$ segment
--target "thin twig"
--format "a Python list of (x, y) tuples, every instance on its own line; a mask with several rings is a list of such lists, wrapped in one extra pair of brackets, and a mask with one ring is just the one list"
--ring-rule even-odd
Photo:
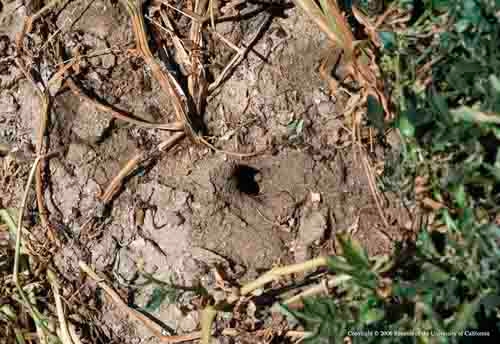
[(200, 339), (201, 337), (201, 332), (195, 332), (185, 335), (171, 336), (163, 335), (162, 333), (163, 329), (156, 323), (140, 312), (130, 307), (124, 302), (116, 291), (105, 283), (103, 279), (98, 276), (87, 264), (80, 260), (79, 264), (80, 268), (90, 277), (97, 282), (98, 286), (103, 289), (114, 303), (119, 308), (137, 321), (138, 321), (148, 328), (160, 341), (168, 343), (178, 343)]
[[(113, 179), (106, 189), (101, 198), (104, 204), (106, 204), (110, 202), (122, 184), (123, 180), (133, 171), (137, 168), (137, 166), (149, 156), (149, 152), (140, 152), (127, 162), (127, 163)], [(169, 139), (164, 141), (158, 145), (157, 150), (162, 152), (167, 150), (174, 146), (178, 142), (185, 137), (185, 132), (179, 132), (172, 135)]]
[[(299, 331), (288, 331), (283, 335), (286, 337), (296, 339), (304, 339), (308, 337), (313, 335), (313, 332)], [(222, 331), (222, 335), (227, 336), (234, 337), (239, 336), (242, 332), (245, 333), (239, 329), (233, 328), (226, 328)], [(269, 330), (267, 329), (263, 330), (260, 330), (256, 332), (261, 332)], [(258, 333), (255, 334), (258, 335)]]
[[(88, 58), (106, 55), (110, 54), (115, 53), (123, 52), (125, 50), (121, 49), (119, 45), (116, 45), (116, 46), (104, 49), (93, 51), (86, 54), (78, 55), (60, 62), (55, 65), (57, 67), (75, 60), (80, 60), (83, 58)], [(129, 43), (126, 43), (122, 45), (122, 47), (126, 47), (130, 45)]]
[(168, 31), (173, 43), (175, 47), (176, 55), (182, 63), (189, 67), (191, 66), (191, 61), (190, 61), (188, 52), (187, 52), (181, 39), (174, 33), (174, 29), (173, 25), (166, 12), (162, 9), (160, 11), (160, 15), (164, 23), (168, 29), (163, 28), (161, 25), (159, 26)]
[(254, 35), (247, 42), (243, 44), (244, 48), (239, 48), (238, 52), (226, 66), (219, 76), (208, 86), (208, 90), (209, 94), (219, 87), (222, 82), (226, 79), (228, 74), (245, 58), (248, 52), (262, 33), (263, 28), (268, 24), (269, 17), (266, 17), (261, 24)]
[(181, 10), (172, 5), (168, 2), (163, 0), (159, 0), (158, 2), (165, 5), (170, 8), (180, 13), (194, 21), (195, 21), (201, 24), (210, 18), (207, 18), (209, 17), (199, 15), (199, 14), (193, 12), (186, 9), (185, 10)]
[[(41, 156), (43, 153), (43, 147), (45, 135), (47, 128), (48, 118), (49, 100), (48, 87), (42, 90), (37, 84), (22, 63), (20, 59), (16, 59), (16, 63), (32, 86), (35, 90), (40, 100), (41, 105), (39, 115), (39, 124), (36, 147), (36, 152), (37, 156)], [(52, 241), (55, 237), (50, 226), (44, 201), (43, 188), (43, 180), (42, 176), (43, 168), (42, 164), (37, 164), (36, 177), (36, 189), (37, 203), (40, 219), (43, 227), (48, 230), (49, 236)]]
[(111, 115), (112, 117), (137, 126), (139, 127), (172, 131), (176, 131), (183, 130), (184, 125), (180, 122), (176, 122), (169, 124), (152, 123), (148, 122), (138, 119), (134, 118), (133, 116), (122, 111), (117, 110), (111, 106), (105, 104), (94, 98), (89, 97), (72, 78), (67, 78), (66, 83), (73, 93), (84, 100), (94, 106), (97, 110), (105, 112)]
[(23, 48), (23, 42), (25, 35), (31, 32), (32, 30), (33, 23), (41, 17), (42, 17), (62, 0), (53, 0), (47, 4), (35, 14), (30, 16), (25, 16), (23, 26), (16, 39), (16, 51), (19, 56)]
[[(188, 105), (186, 101), (186, 97), (181, 93), (182, 89), (180, 85), (170, 73), (164, 71), (161, 66), (154, 57), (149, 47), (142, 10), (143, 0), (121, 0), (122, 4), (126, 7), (132, 22), (137, 49), (145, 63), (150, 68), (153, 75), (159, 83), (161, 88), (166, 94), (170, 96), (171, 101), (176, 113), (178, 121), (183, 122), (186, 133), (196, 141), (199, 136), (198, 131), (194, 126), (189, 116)], [(189, 109), (191, 112), (195, 109)]]
[[(215, 147), (207, 141), (201, 136), (199, 128), (195, 127), (189, 115), (198, 115), (203, 99), (206, 95), (204, 91), (204, 84), (200, 85), (196, 82), (192, 81), (189, 88), (191, 92), (190, 96), (197, 101), (194, 107), (189, 104), (182, 88), (178, 81), (168, 72), (164, 71), (154, 57), (149, 47), (142, 10), (142, 6), (143, 0), (120, 0), (128, 11), (132, 21), (137, 48), (145, 63), (148, 65), (163, 91), (170, 96), (171, 101), (176, 113), (178, 121), (183, 123), (186, 134), (196, 142), (201, 143), (216, 151), (239, 157), (243, 157), (254, 156), (262, 152), (248, 153), (240, 153), (224, 151)], [(201, 66), (197, 73), (198, 81), (204, 73)], [(251, 41), (259, 36), (262, 27), (267, 23), (266, 19), (259, 29), (257, 34)]]
[[(197, 21), (192, 21), (190, 32), (190, 39), (192, 43), (191, 52), (191, 70), (188, 76), (188, 90), (196, 106), (196, 113), (200, 115), (203, 110), (203, 104), (206, 98), (207, 92), (207, 82), (204, 68), (201, 60), (200, 59), (200, 52), (203, 48), (203, 43), (201, 31), (203, 26)], [(206, 12), (208, 4), (208, 0), (196, 0), (194, 10), (196, 14), (201, 15)]]
[[(68, 16), (63, 23), (60, 28), (59, 28), (52, 34), (49, 37), (39, 50), (43, 51), (48, 44), (63, 30), (72, 17), (73, 13), (80, 7), (76, 6), (72, 12), (71, 15)], [(90, 0), (89, 2), (81, 12), (78, 16), (74, 17), (73, 18), (70, 23), (69, 27), (71, 28), (72, 25), (77, 21), (81, 19), (81, 18), (90, 7), (95, 0)]]

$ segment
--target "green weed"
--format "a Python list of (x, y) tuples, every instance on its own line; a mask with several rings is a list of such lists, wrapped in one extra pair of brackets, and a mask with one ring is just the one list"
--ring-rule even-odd
[(330, 258), (329, 268), (334, 273), (346, 274), (353, 277), (335, 289), (334, 297), (306, 299), (302, 310), (284, 309), (284, 313), (315, 334), (304, 341), (308, 343), (343, 343), (347, 336), (354, 343), (444, 343), (469, 342), (479, 338), (472, 335), (487, 335), (489, 339), (500, 338), (500, 233), (498, 213), (500, 201), (500, 155), (498, 151), (500, 136), (500, 50), (497, 43), (500, 32), (500, 2), (483, 0), (431, 0), (417, 1), (401, 0), (393, 3), (413, 14), (405, 30), (389, 33), (382, 28), (379, 33), (383, 46), (379, 62), (392, 89), (392, 103), (398, 118), (393, 124), (403, 137), (403, 147), (388, 161), (381, 182), (385, 188), (402, 190), (401, 195), (409, 201), (415, 202), (414, 181), (417, 176), (425, 180), (427, 196), (446, 206), (437, 212), (433, 227), (441, 229), (422, 228), (415, 243), (400, 243), (387, 267), (381, 270), (374, 259), (369, 257), (350, 240), (342, 240), (343, 257)]

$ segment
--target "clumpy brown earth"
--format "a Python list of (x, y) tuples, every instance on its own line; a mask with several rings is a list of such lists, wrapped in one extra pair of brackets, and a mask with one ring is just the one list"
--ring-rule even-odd
[[(54, 265), (67, 281), (78, 283), (83, 279), (77, 264), (80, 259), (90, 262), (101, 275), (106, 275), (132, 304), (144, 309), (157, 285), (150, 278), (186, 287), (202, 285), (210, 289), (213, 284), (212, 267), (225, 266), (232, 280), (247, 281), (276, 264), (300, 262), (318, 254), (334, 254), (334, 238), (337, 231), (348, 231), (366, 247), (370, 254), (387, 253), (403, 235), (402, 228), (410, 226), (407, 211), (391, 197), (383, 205), (391, 227), (386, 229), (374, 202), (362, 164), (349, 143), (349, 126), (342, 117), (347, 94), (331, 95), (317, 73), (322, 54), (330, 46), (314, 24), (296, 9), (286, 7), (274, 16), (265, 11), (238, 22), (217, 23), (217, 31), (240, 47), (264, 25), (265, 30), (243, 61), (223, 84), (210, 95), (203, 120), (209, 135), (217, 138), (216, 145), (228, 151), (262, 152), (250, 158), (237, 158), (185, 140), (153, 163), (136, 171), (113, 202), (108, 215), (89, 229), (88, 218), (99, 210), (98, 196), (133, 155), (167, 138), (171, 134), (155, 129), (141, 129), (116, 120), (62, 87), (53, 93), (49, 131), (50, 149), (64, 152), (49, 162), (46, 197), (50, 220), (63, 244), (54, 254)], [(108, 53), (83, 60), (77, 79), (87, 91), (119, 109), (124, 109), (145, 120), (166, 123), (174, 119), (168, 102), (143, 62), (127, 49), (134, 47), (130, 22), (122, 6), (107, 1), (97, 0), (90, 2), (72, 2), (45, 18), (49, 26), (58, 29), (68, 55), (77, 48), (83, 54), (102, 50)], [(27, 171), (34, 156), (40, 102), (32, 86), (8, 56), (13, 53), (16, 34), (21, 30), (23, 16), (33, 10), (19, 1), (4, 3), (0, 16), (0, 101), (1, 207), (19, 207)], [(173, 331), (183, 333), (199, 329), (199, 315), (191, 291), (178, 294), (174, 302), (164, 302), (151, 314)], [(128, 322), (126, 316), (100, 295), (96, 295), (102, 316), (95, 320), (111, 338), (120, 338), (128, 343), (155, 342), (151, 333), (135, 323)], [(210, 60), (209, 71), (216, 77), (235, 52), (217, 40), (209, 49), (217, 52), (217, 57)], [(41, 76), (55, 69), (42, 59), (39, 63)], [(381, 146), (375, 146), (372, 157), (380, 159), (385, 153)], [(36, 203), (33, 196), (28, 206), (35, 222)], [(95, 295), (90, 283), (81, 290), (81, 295)], [(38, 44), (42, 33), (35, 31), (30, 38)], [(251, 12), (256, 5), (240, 10)]]

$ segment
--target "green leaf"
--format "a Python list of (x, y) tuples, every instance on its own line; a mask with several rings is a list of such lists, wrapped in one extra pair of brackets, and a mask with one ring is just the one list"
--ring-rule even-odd
[(369, 260), (365, 251), (356, 239), (346, 237), (345, 235), (339, 235), (338, 238), (343, 250), (343, 255), (350, 264), (355, 267), (359, 269), (370, 269), (370, 264)]
[(454, 193), (455, 201), (458, 207), (462, 209), (465, 208), (466, 204), (466, 196), (465, 189), (463, 184), (460, 184), (456, 189)]
[(153, 312), (159, 309), (161, 305), (169, 294), (168, 290), (162, 287), (158, 287), (153, 290), (151, 297), (145, 307), (146, 311)]
[(291, 121), (287, 126), (287, 128), (291, 136), (295, 137), (301, 135), (303, 131), (304, 127), (304, 120), (302, 119), (298, 119)]
[(341, 257), (334, 256), (330, 256), (329, 258), (328, 256), (328, 267), (331, 271), (336, 272), (343, 272), (349, 274), (355, 269), (352, 265), (348, 263)]
[(482, 123), (493, 124), (500, 124), (500, 114), (491, 113), (486, 113), (467, 106), (463, 106), (459, 108), (451, 111), (451, 112), (456, 118), (464, 120), (470, 122)]
[(489, 78), (490, 83), (493, 89), (498, 93), (500, 93), (500, 80), (495, 74), (491, 74)]
[(500, 167), (489, 165), (491, 164), (483, 164), (483, 167), (490, 172), (493, 177), (498, 181), (500, 181)]
[(304, 120), (302, 119), (300, 119), (297, 124), (296, 131), (297, 135), (299, 135), (303, 132), (304, 124)]
[(481, 305), (484, 306), (487, 317), (489, 312), (490, 313), (494, 314), (497, 308), (500, 307), (500, 295), (497, 295), (491, 294), (482, 298), (480, 302)]
[(432, 8), (434, 11), (443, 12), (448, 10), (449, 8), (449, 0), (432, 0), (431, 3)]
[(459, 332), (464, 330), (468, 327), (474, 327), (475, 325), (474, 314), (476, 313), (480, 299), (479, 295), (476, 299), (471, 302), (465, 303), (461, 306), (457, 314), (455, 315), (453, 324), (451, 328), (451, 332)]
[(425, 275), (429, 281), (431, 281), (435, 283), (441, 283), (446, 281), (449, 280), (450, 276), (447, 272), (435, 265), (430, 263), (424, 263), (422, 266), (422, 271), (423, 269)]
[(449, 112), (448, 104), (447, 103), (445, 98), (439, 94), (438, 93), (434, 93), (431, 98), (432, 103), (437, 110), (438, 110), (440, 114), (448, 114)]
[(414, 137), (415, 135), (415, 126), (411, 123), (409, 119), (405, 114), (401, 114), (398, 118), (396, 124), (396, 125), (400, 132), (404, 137)]
[(295, 132), (296, 128), (297, 128), (298, 120), (294, 120), (289, 123), (288, 122), (287, 129), (287, 130), (291, 132)]
[(372, 309), (368, 309), (361, 313), (361, 320), (363, 323), (368, 325), (379, 321), (383, 319), (385, 315), (385, 313), (383, 309), (379, 308), (370, 308)]
[(4, 315), (9, 318), (10, 321), (14, 321), (15, 322), (17, 318), (16, 312), (12, 306), (8, 304), (2, 304), (4, 305), (0, 305), (0, 313), (6, 314)]
[(455, 30), (460, 33), (462, 33), (466, 31), (469, 27), (470, 26), (470, 22), (466, 19), (461, 19), (455, 23)]
[(374, 95), (369, 95), (367, 99), (367, 115), (369, 123), (374, 127), (379, 130), (379, 132), (383, 133), (385, 129), (384, 112), (383, 108)]
[(423, 230), (419, 232), (417, 243), (417, 247), (419, 247), (420, 252), (426, 255), (428, 255), (432, 257), (436, 257), (440, 256), (436, 249), (429, 233), (427, 230)]
[(378, 33), (383, 45), (383, 48), (387, 50), (393, 50), (396, 46), (396, 35), (394, 32), (386, 31), (382, 31)]
[(399, 283), (395, 285), (394, 284), (393, 291), (395, 296), (398, 296), (404, 298), (410, 299), (414, 298), (417, 294), (417, 289), (412, 285), (405, 286), (400, 283)]
[(457, 223), (456, 222), (451, 216), (449, 212), (445, 209), (442, 213), (443, 220), (448, 228), (454, 231), (457, 231), (458, 229)]

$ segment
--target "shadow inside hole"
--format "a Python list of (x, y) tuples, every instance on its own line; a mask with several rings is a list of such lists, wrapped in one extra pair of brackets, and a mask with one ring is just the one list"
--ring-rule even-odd
[(248, 195), (255, 196), (259, 194), (260, 189), (258, 184), (255, 178), (259, 171), (252, 167), (245, 165), (237, 165), (233, 173), (233, 176), (236, 180), (236, 186), (239, 191)]

